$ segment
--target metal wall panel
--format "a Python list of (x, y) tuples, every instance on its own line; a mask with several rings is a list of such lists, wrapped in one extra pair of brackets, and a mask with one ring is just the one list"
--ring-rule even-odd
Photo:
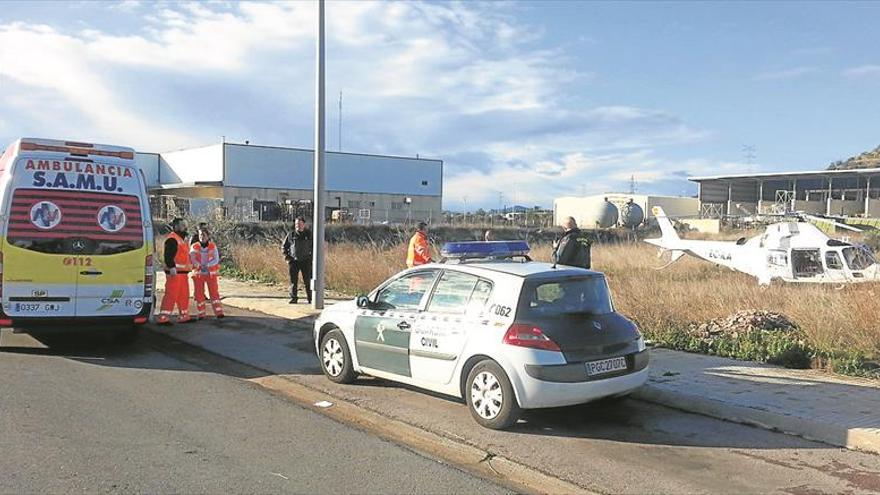
[[(328, 190), (343, 191), (352, 191), (381, 194), (430, 195), (440, 196), (442, 183), (442, 160), (433, 160), (326, 152), (326, 186)], [(295, 189), (312, 189), (313, 152), (306, 150), (225, 144), (226, 176), (224, 184), (231, 187), (245, 187)]]
[(710, 181), (705, 181), (701, 182), (701, 201), (704, 203), (713, 203), (726, 202), (728, 199), (728, 184), (724, 181), (720, 181), (712, 180)]

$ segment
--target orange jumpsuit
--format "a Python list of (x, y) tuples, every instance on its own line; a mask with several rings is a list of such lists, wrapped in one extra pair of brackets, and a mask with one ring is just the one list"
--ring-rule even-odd
[(219, 253), (216, 246), (212, 241), (208, 241), (204, 247), (200, 241), (192, 245), (190, 252), (190, 258), (194, 268), (193, 272), (194, 291), (197, 309), (199, 318), (204, 318), (206, 313), (205, 285), (211, 300), (212, 308), (216, 318), (223, 318), (224, 314), (220, 300), (218, 285), (219, 263)]
[(407, 252), (407, 258), (406, 263), (408, 268), (432, 262), (427, 239), (427, 237), (422, 231), (417, 231), (410, 240)]
[[(189, 253), (189, 247), (186, 241), (175, 232), (171, 232), (166, 241), (166, 250), (176, 245), (176, 249), (174, 253), (173, 260), (169, 259), (168, 253), (166, 253), (166, 279), (165, 290), (160, 308), (160, 312), (157, 322), (161, 324), (170, 324), (170, 316), (176, 304), (179, 314), (178, 323), (185, 323), (191, 320), (189, 313), (189, 289), (188, 274), (192, 268)], [(169, 273), (172, 267), (176, 269), (176, 274)], [(169, 266), (169, 261), (173, 261), (173, 266)]]

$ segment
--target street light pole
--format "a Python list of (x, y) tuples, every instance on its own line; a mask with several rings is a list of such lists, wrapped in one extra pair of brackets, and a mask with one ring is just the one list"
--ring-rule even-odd
[(313, 291), (312, 308), (317, 309), (324, 309), (324, 294), (325, 278), (324, 268), (325, 254), (324, 250), (325, 228), (325, 165), (324, 155), (325, 147), (325, 75), (324, 16), (325, 4), (324, 0), (318, 0), (317, 25), (316, 60), (315, 144), (314, 155), (314, 181), (313, 192), (314, 196), (313, 221), (313, 267), (312, 287)]

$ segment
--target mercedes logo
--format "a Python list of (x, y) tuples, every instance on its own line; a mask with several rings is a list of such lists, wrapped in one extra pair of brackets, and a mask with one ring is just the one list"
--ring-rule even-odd
[(72, 249), (75, 251), (80, 252), (84, 250), (86, 246), (86, 242), (81, 239), (77, 239), (72, 242)]

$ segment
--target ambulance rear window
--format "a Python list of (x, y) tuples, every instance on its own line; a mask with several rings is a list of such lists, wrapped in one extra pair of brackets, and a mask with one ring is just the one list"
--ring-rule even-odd
[(142, 211), (139, 197), (131, 195), (19, 188), (14, 191), (10, 210), (7, 237), (8, 242), (15, 246), (33, 251), (51, 254), (96, 255), (116, 254), (142, 248), (144, 244)]

